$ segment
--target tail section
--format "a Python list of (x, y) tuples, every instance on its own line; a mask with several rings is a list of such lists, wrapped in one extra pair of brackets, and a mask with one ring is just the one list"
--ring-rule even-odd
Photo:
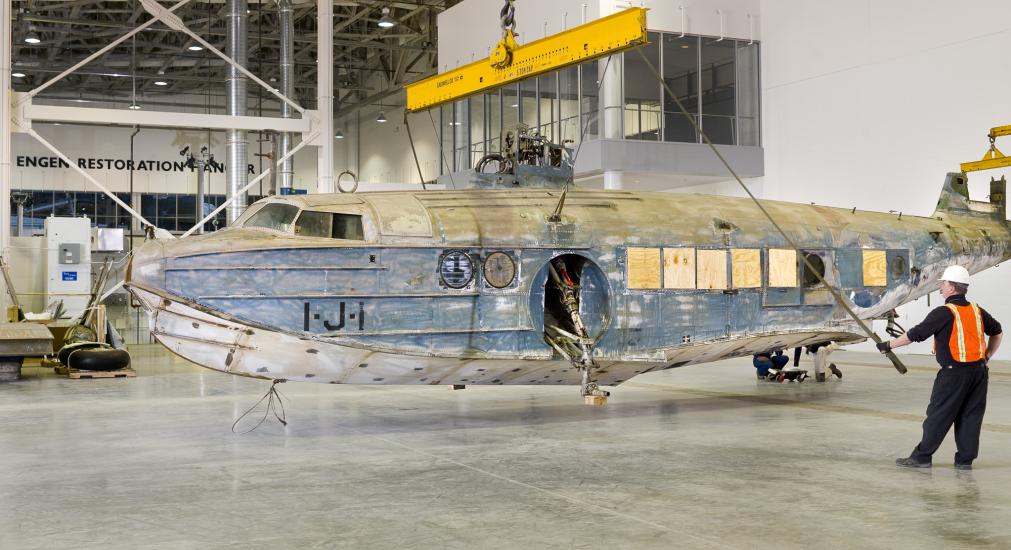
[(934, 215), (935, 217), (949, 215), (969, 215), (999, 219), (1001, 221), (1006, 221), (1006, 181), (1003, 175), (999, 180), (991, 178), (989, 201), (975, 201), (970, 199), (967, 178), (965, 172), (947, 173)]

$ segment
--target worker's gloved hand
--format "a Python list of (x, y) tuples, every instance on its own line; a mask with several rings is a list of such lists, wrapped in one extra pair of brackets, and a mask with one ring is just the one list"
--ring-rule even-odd
[(875, 345), (881, 354), (885, 354), (892, 350), (888, 341), (883, 341)]

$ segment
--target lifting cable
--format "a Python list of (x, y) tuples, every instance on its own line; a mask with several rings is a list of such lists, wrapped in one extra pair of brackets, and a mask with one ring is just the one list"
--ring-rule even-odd
[[(689, 122), (697, 133), (709, 147), (771, 224), (803, 261), (807, 269), (817, 277), (818, 281), (824, 285), (849, 316), (853, 318), (870, 339), (879, 344), (883, 341), (856, 314), (846, 302), (841, 293), (824, 278), (823, 274), (818, 271), (797, 245), (773, 218), (711, 141), (707, 135), (686, 108), (642, 50), (638, 48), (638, 52), (647, 66), (660, 82), (668, 96), (676, 103), (681, 112)], [(899, 373), (905, 374), (908, 370), (892, 351), (888, 351), (886, 355)]]
[(403, 120), (407, 133), (413, 156), (419, 176), (420, 183), (423, 190), (427, 190), (426, 183), (422, 171), (416, 150), (408, 118), (408, 112), (405, 107)]
[[(579, 143), (573, 153), (570, 161), (572, 172), (570, 176), (566, 181), (555, 209), (547, 220), (552, 223), (559, 223), (561, 220), (561, 216), (568, 190), (573, 182), (575, 171), (575, 164), (582, 146), (585, 140), (585, 136), (591, 121), (591, 116), (587, 116), (587, 118), (580, 133)], [(612, 56), (608, 56), (603, 68), (602, 75), (597, 83), (597, 89), (596, 96), (599, 100), (603, 82), (607, 76), (607, 71), (609, 67)], [(599, 124), (599, 113), (597, 119)]]
[[(434, 121), (434, 114), (433, 116), (430, 108), (428, 112), (436, 138), (440, 140), (439, 147), (441, 155), (441, 159), (446, 169), (446, 173), (449, 175), (453, 188), (456, 189), (455, 182), (451, 168), (446, 158), (445, 151), (443, 146), (445, 141), (444, 136), (440, 136), (439, 130)], [(412, 141), (412, 150), (413, 148), (413, 139)]]

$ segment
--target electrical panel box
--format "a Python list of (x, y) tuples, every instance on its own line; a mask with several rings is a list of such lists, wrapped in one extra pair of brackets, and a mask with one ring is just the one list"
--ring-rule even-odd
[(91, 223), (88, 217), (48, 217), (45, 221), (46, 257), (46, 283), (45, 288), (47, 304), (56, 300), (62, 300), (69, 316), (73, 317), (81, 314), (89, 301), (91, 286)]
[(80, 255), (81, 247), (79, 243), (61, 243), (59, 247), (59, 254), (58, 261), (60, 264), (71, 265), (75, 265), (80, 263)]

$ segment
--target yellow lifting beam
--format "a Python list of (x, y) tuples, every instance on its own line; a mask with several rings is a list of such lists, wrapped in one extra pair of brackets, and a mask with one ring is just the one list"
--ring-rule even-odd
[(434, 107), (540, 74), (561, 69), (574, 64), (615, 53), (647, 43), (646, 8), (631, 8), (574, 28), (521, 46), (517, 46), (512, 31), (498, 44), (490, 57), (409, 85), (406, 90), (408, 112), (414, 112)]
[(984, 155), (982, 160), (978, 161), (963, 163), (960, 166), (962, 172), (969, 172), (1000, 168), (1011, 167), (1011, 156), (1006, 156), (999, 150), (995, 146), (996, 137), (1007, 136), (1011, 135), (1011, 125), (992, 128), (988, 135), (990, 146)]

